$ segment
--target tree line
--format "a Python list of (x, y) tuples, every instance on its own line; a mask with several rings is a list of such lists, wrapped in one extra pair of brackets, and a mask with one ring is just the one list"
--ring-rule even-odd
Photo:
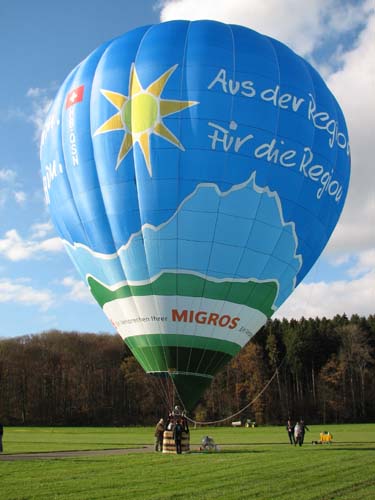
[[(270, 320), (227, 366), (219, 373), (191, 416), (204, 421), (216, 420), (233, 414), (253, 400), (251, 406), (235, 420), (250, 418), (260, 424), (276, 424), (284, 422), (289, 417), (295, 419), (303, 417), (308, 423), (366, 422), (375, 420), (375, 314), (366, 318), (355, 315), (349, 319), (344, 315), (330, 319)], [(169, 410), (160, 382), (145, 374), (121, 339), (118, 335), (54, 331), (39, 334), (0, 339), (0, 421), (6, 425), (142, 425), (152, 424)], [(262, 392), (271, 378), (269, 386)]]

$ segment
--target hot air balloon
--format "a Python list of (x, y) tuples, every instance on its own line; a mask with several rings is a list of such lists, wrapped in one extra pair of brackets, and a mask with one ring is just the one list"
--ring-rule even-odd
[(41, 140), (41, 160), (44, 194), (55, 226), (69, 254), (102, 309), (146, 372), (172, 379), (184, 407), (192, 409), (219, 369), (239, 351), (290, 295), (322, 252), (340, 216), (349, 186), (350, 148), (344, 116), (332, 93), (309, 63), (278, 41), (247, 28), (210, 21), (175, 21), (135, 29), (99, 47), (73, 70), (62, 85), (48, 114)]

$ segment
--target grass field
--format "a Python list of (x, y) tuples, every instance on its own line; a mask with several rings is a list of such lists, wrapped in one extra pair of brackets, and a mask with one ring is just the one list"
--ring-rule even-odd
[[(165, 455), (152, 453), (55, 459), (31, 460), (15, 462), (0, 462), (0, 500), (31, 500), (70, 499), (75, 500), (130, 499), (223, 499), (227, 500), (254, 499), (274, 500), (279, 499), (317, 500), (350, 499), (366, 500), (375, 499), (375, 424), (363, 425), (311, 426), (302, 448), (291, 446), (287, 443), (287, 435), (284, 427), (274, 427), (250, 429), (240, 428), (202, 428), (191, 431), (191, 441), (195, 450), (204, 434), (212, 436), (221, 447), (221, 453), (209, 454), (194, 452), (188, 455)], [(102, 449), (139, 446), (153, 443), (153, 428), (5, 428), (4, 445), (6, 453), (36, 452), (45, 451)], [(320, 430), (330, 430), (335, 438), (332, 445), (311, 446), (311, 441), (319, 439)]]

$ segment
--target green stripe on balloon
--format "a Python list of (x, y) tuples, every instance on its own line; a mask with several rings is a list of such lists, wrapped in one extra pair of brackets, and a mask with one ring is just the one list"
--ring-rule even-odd
[(159, 347), (174, 347), (178, 346), (178, 348), (192, 348), (222, 352), (232, 357), (236, 355), (242, 347), (238, 344), (230, 341), (195, 335), (167, 334), (159, 334), (141, 335), (126, 337), (126, 343), (131, 349), (136, 348)]
[(269, 318), (274, 312), (273, 305), (278, 291), (278, 287), (276, 281), (260, 282), (255, 282), (251, 280), (244, 282), (233, 281), (217, 282), (210, 281), (195, 275), (187, 274), (164, 273), (151, 283), (142, 285), (123, 285), (116, 289), (112, 290), (99, 282), (94, 277), (89, 276), (87, 280), (92, 294), (102, 308), (108, 302), (118, 299), (134, 296), (162, 295), (167, 296), (180, 296), (203, 297), (216, 300), (221, 300), (247, 306), (262, 312)]

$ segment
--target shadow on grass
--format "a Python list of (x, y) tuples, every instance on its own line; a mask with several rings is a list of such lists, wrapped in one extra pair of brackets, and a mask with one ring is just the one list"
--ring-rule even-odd
[(280, 443), (280, 441), (279, 441), (275, 443), (270, 443), (268, 440), (267, 442), (261, 443), (223, 443), (222, 447), (223, 446), (284, 446), (288, 445), (291, 446), (289, 442), (285, 443)]
[(335, 444), (338, 445), (358, 445), (362, 444), (367, 445), (375, 445), (375, 441), (336, 441)]
[(339, 446), (341, 447), (337, 447), (331, 448), (335, 451), (362, 451), (360, 452), (366, 451), (370, 451), (375, 452), (375, 447), (370, 448), (366, 447), (345, 447)]
[(190, 455), (212, 455), (231, 454), (253, 454), (266, 453), (266, 451), (255, 450), (247, 449), (220, 449), (220, 451), (216, 452), (208, 452), (196, 450), (190, 451)]

